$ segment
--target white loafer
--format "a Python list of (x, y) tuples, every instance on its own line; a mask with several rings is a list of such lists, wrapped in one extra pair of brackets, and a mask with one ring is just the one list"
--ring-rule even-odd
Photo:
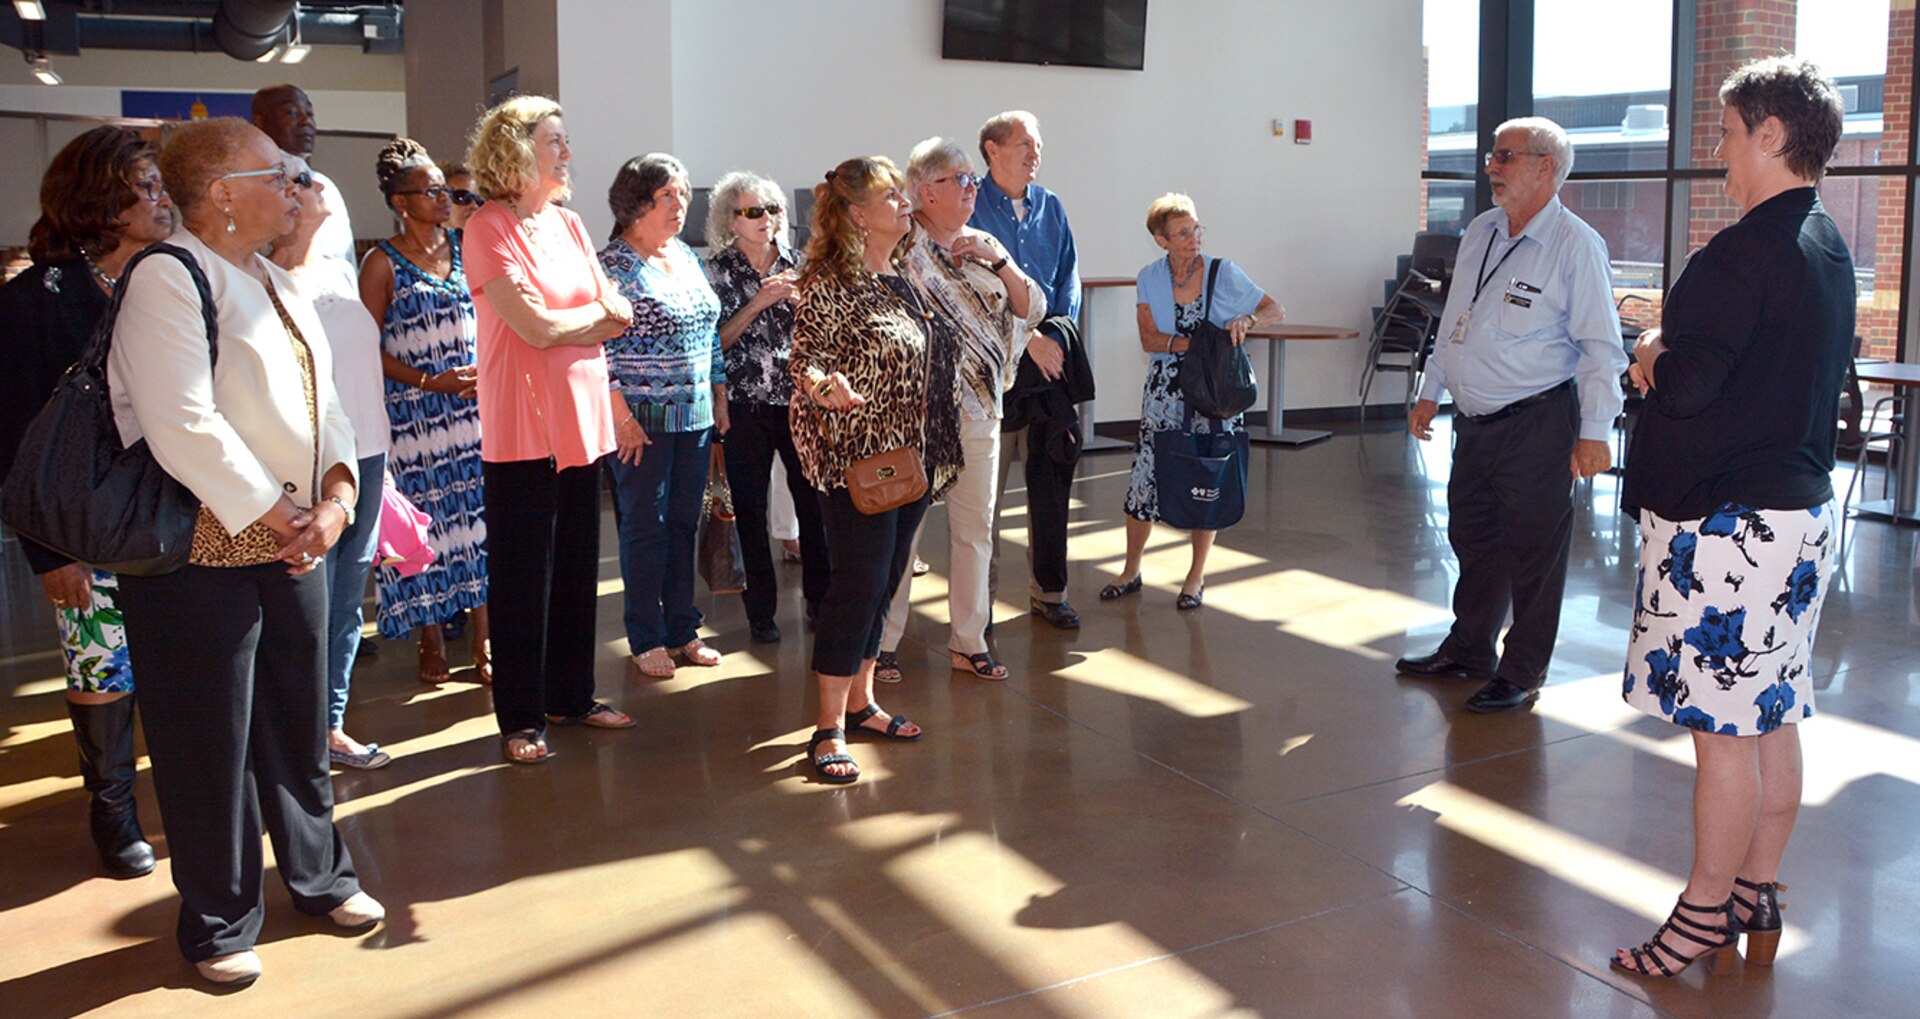
[(253, 950), (247, 950), (216, 957), (195, 963), (196, 969), (203, 978), (214, 984), (229, 987), (245, 986), (256, 980), (262, 973), (261, 959)]
[(361, 890), (328, 912), (328, 917), (338, 926), (352, 931), (372, 927), (385, 919), (385, 910), (381, 903)]

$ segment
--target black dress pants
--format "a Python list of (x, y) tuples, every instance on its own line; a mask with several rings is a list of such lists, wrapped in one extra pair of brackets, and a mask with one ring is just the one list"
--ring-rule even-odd
[(809, 605), (818, 605), (827, 595), (830, 568), (819, 496), (806, 479), (791, 434), (788, 406), (729, 400), (730, 429), (723, 439), (724, 457), (742, 548), (748, 586), (741, 596), (750, 623), (772, 622), (778, 606), (778, 574), (770, 545), (768, 515), (772, 466), (776, 455), (783, 464), (799, 527), (803, 597)]
[[(1031, 577), (1030, 596), (1052, 604), (1066, 600), (1068, 518), (1072, 485), (1078, 461), (1060, 464), (1047, 452), (1048, 423), (1038, 422), (1021, 429), (1003, 432), (998, 505), (1005, 507), (1005, 481), (1013, 459), (1021, 459), (1026, 491), (1028, 522), (1028, 559)], [(994, 530), (995, 557), (989, 589), (998, 592), (999, 521), (997, 512)]]
[(489, 575), (488, 606), (495, 676), (492, 692), (497, 722), (502, 734), (529, 729), (544, 733), (547, 714), (574, 716), (586, 713), (593, 704), (601, 471), (599, 463), (558, 470), (545, 460), (483, 463)]
[(301, 913), (323, 915), (360, 890), (350, 855), (332, 820), (333, 796), (326, 745), (326, 626), (328, 603), (325, 570), (291, 577), (284, 562), (237, 568), (188, 566), (160, 577), (120, 576), (120, 599), (163, 826), (175, 885), (182, 897), (176, 937), (187, 960), (197, 962), (254, 947), (264, 917), (262, 831), (271, 838), (279, 874)]
[(857, 673), (864, 659), (877, 657), (894, 593), (910, 565), (914, 538), (929, 505), (929, 497), (883, 513), (868, 516), (855, 508), (845, 486), (816, 494), (824, 518), (831, 566), (830, 584), (816, 620), (812, 667), (816, 672), (840, 677)]
[[(1478, 676), (1497, 676), (1526, 689), (1543, 684), (1557, 636), (1566, 578), (1572, 526), (1571, 458), (1578, 435), (1579, 407), (1573, 387), (1564, 387), (1491, 423), (1457, 415), (1452, 469), (1448, 487), (1449, 539), (1461, 567), (1453, 598), (1455, 621), (1440, 651)], [(1511, 606), (1513, 620), (1500, 653), (1494, 643)]]

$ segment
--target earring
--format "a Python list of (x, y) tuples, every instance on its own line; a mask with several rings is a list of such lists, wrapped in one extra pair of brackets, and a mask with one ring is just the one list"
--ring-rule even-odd
[(227, 218), (227, 222), (225, 232), (229, 234), (235, 234), (237, 227), (230, 207), (224, 211)]

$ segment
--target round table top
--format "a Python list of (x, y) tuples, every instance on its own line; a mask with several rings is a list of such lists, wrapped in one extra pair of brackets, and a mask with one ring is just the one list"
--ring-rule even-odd
[(1346, 327), (1304, 324), (1282, 323), (1275, 326), (1251, 331), (1246, 334), (1249, 339), (1295, 340), (1302, 339), (1345, 339), (1356, 338), (1360, 335), (1357, 329)]
[(1859, 381), (1887, 385), (1907, 387), (1920, 386), (1920, 365), (1891, 362), (1856, 362), (1855, 370)]

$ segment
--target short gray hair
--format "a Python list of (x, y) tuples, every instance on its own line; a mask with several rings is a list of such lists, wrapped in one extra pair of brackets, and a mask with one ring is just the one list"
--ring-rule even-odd
[[(722, 176), (709, 195), (709, 204), (704, 234), (710, 254), (716, 253), (733, 244), (737, 236), (734, 226), (736, 200), (745, 193), (763, 202), (773, 202), (785, 209), (788, 205), (780, 186), (772, 180), (750, 171), (733, 171)], [(780, 229), (776, 233), (775, 242), (783, 248), (789, 246), (790, 217), (783, 216)]]
[(1038, 137), (1040, 133), (1039, 121), (1034, 114), (1023, 110), (1012, 110), (1000, 113), (989, 119), (980, 129), (978, 142), (979, 151), (984, 161), (988, 156), (986, 145), (989, 141), (999, 144), (1004, 143), (1016, 125), (1024, 126), (1030, 134)]
[(906, 171), (909, 190), (913, 205), (917, 210), (922, 204), (920, 193), (923, 188), (944, 171), (956, 168), (972, 171), (971, 158), (962, 145), (952, 139), (936, 136), (921, 141), (911, 150)]
[(1522, 117), (1503, 122), (1495, 129), (1494, 138), (1510, 130), (1522, 130), (1529, 134), (1531, 151), (1543, 151), (1553, 158), (1555, 167), (1554, 188), (1557, 193), (1573, 169), (1574, 155), (1570, 140), (1564, 128), (1552, 120), (1544, 117)]

